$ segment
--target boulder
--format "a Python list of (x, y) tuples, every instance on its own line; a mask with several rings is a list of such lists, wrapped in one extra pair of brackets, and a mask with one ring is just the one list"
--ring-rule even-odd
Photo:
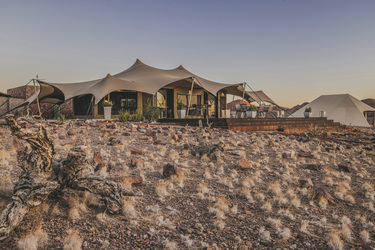
[(350, 165), (350, 164), (346, 162), (342, 162), (338, 164), (338, 170), (344, 172), (350, 173), (351, 172)]
[(301, 150), (301, 151), (298, 152), (298, 155), (299, 157), (312, 158), (314, 157), (311, 152), (309, 152)]
[(136, 155), (145, 155), (145, 152), (142, 150), (137, 149), (133, 148), (130, 148), (130, 150), (131, 154)]
[(252, 169), (252, 165), (250, 161), (249, 161), (245, 158), (243, 158), (239, 160), (237, 165), (239, 169), (243, 170), (247, 170)]
[(66, 135), (64, 133), (60, 133), (59, 135), (58, 133), (58, 138), (62, 140), (65, 139), (66, 139)]
[(179, 175), (179, 174), (181, 170), (176, 166), (169, 163), (165, 165), (164, 164), (163, 171), (163, 178), (169, 178), (173, 175)]
[(68, 130), (67, 134), (70, 136), (77, 135), (77, 130), (73, 128), (72, 128)]
[(94, 171), (96, 172), (100, 172), (104, 170), (106, 172), (111, 170), (112, 169), (111, 165), (108, 164), (104, 162), (101, 162), (103, 163), (99, 163), (95, 168)]
[(144, 164), (143, 160), (135, 158), (132, 158), (129, 165), (131, 165), (129, 166), (133, 168), (138, 167), (143, 167), (144, 165)]
[(311, 170), (318, 171), (322, 169), (322, 165), (320, 164), (306, 164), (305, 168)]
[(98, 152), (95, 152), (93, 158), (93, 162), (96, 164), (102, 163), (103, 161), (103, 157), (100, 151), (96, 151)]
[(309, 178), (301, 178), (300, 180), (299, 178), (299, 183), (301, 187), (307, 187), (311, 186), (310, 187), (314, 186), (312, 180)]

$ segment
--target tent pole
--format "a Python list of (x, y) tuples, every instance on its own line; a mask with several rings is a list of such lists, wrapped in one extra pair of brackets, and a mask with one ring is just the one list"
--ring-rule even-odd
[(88, 116), (88, 115), (93, 103), (94, 95), (93, 95), (90, 103), (88, 109), (86, 113), (86, 116)]
[[(259, 99), (259, 100), (263, 101), (262, 100), (251, 87), (249, 84), (248, 85), (246, 81), (245, 83), (250, 89), (254, 94), (255, 92), (255, 94)], [(261, 105), (261, 102), (255, 101), (260, 105)]]
[(193, 92), (193, 88), (195, 80), (194, 76), (192, 79), (192, 84), (190, 92), (189, 101), (189, 103), (187, 111), (187, 115), (189, 115), (189, 113), (191, 102)]
[[(246, 83), (248, 87), (252, 90), (252, 92), (256, 94), (257, 97), (261, 100), (262, 100), (250, 86)], [(288, 114), (289, 114), (285, 109), (276, 104), (274, 105), (276, 106)], [(291, 113), (290, 115), (293, 117), (294, 117)]]
[(245, 84), (244, 82), (242, 88), (243, 86), (243, 94), (242, 99), (242, 103), (244, 103), (245, 89)]

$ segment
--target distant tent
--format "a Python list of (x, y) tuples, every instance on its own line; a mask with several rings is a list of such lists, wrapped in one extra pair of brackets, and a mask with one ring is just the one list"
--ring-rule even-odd
[(307, 107), (312, 107), (312, 117), (319, 117), (320, 111), (325, 111), (328, 119), (331, 119), (344, 125), (348, 125), (364, 127), (370, 127), (370, 126), (365, 117), (363, 112), (371, 112), (375, 111), (375, 109), (348, 94), (340, 94), (336, 95), (323, 95), (319, 97), (310, 103), (293, 113), (291, 117), (304, 117), (304, 112)]

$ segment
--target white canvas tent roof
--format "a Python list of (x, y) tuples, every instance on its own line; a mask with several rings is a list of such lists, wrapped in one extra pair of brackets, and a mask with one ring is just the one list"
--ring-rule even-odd
[[(160, 89), (167, 86), (181, 86), (190, 87), (194, 81), (194, 88), (202, 88), (216, 96), (218, 91), (222, 90), (226, 90), (228, 94), (242, 96), (244, 91), (242, 84), (227, 84), (211, 81), (198, 76), (188, 71), (182, 66), (169, 70), (158, 69), (147, 65), (138, 60), (129, 68), (113, 76), (108, 74), (105, 78), (91, 81), (72, 83), (55, 83), (38, 80), (41, 88), (39, 98), (43, 102), (48, 102), (57, 103), (62, 102), (76, 96), (91, 94), (95, 97), (96, 104), (106, 95), (116, 90), (129, 90), (142, 92), (154, 95)], [(250, 96), (246, 92), (245, 98), (252, 100)]]
[(306, 105), (291, 115), (291, 117), (304, 117), (304, 112), (307, 107), (312, 107), (312, 117), (319, 117), (319, 111), (326, 111), (327, 118), (339, 122), (344, 125), (348, 125), (366, 127), (370, 127), (370, 126), (363, 114), (366, 111), (375, 111), (375, 109), (368, 105), (348, 94), (339, 94), (335, 95), (323, 95), (319, 97), (310, 103)]
[(265, 102), (272, 103), (270, 104), (278, 105), (269, 97), (261, 90), (257, 91), (247, 91), (247, 92), (254, 101), (258, 103)]

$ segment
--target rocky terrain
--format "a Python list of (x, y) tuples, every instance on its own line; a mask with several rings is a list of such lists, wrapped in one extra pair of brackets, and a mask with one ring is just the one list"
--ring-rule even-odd
[[(113, 216), (106, 210), (103, 201), (88, 192), (76, 192), (54, 193), (42, 204), (32, 209), (6, 240), (0, 243), (0, 249), (205, 249), (329, 249), (373, 249), (375, 245), (375, 183), (374, 178), (375, 146), (375, 130), (356, 129), (338, 133), (323, 133), (321, 129), (314, 128), (308, 133), (298, 134), (262, 133), (248, 133), (214, 129), (201, 131), (197, 128), (163, 126), (159, 124), (141, 124), (68, 121), (64, 122), (42, 122), (55, 145), (56, 158), (65, 158), (71, 149), (84, 152), (95, 174), (123, 184), (127, 188), (136, 191), (139, 195), (125, 198), (122, 214)], [(12, 136), (8, 127), (0, 126), (0, 208), (2, 209), (10, 202), (14, 186), (18, 180), (21, 170), (17, 165), (17, 151), (23, 148), (23, 142)], [(25, 129), (32, 125), (22, 124)]]
[(374, 108), (375, 108), (375, 99), (369, 98), (362, 100), (361, 101)]

